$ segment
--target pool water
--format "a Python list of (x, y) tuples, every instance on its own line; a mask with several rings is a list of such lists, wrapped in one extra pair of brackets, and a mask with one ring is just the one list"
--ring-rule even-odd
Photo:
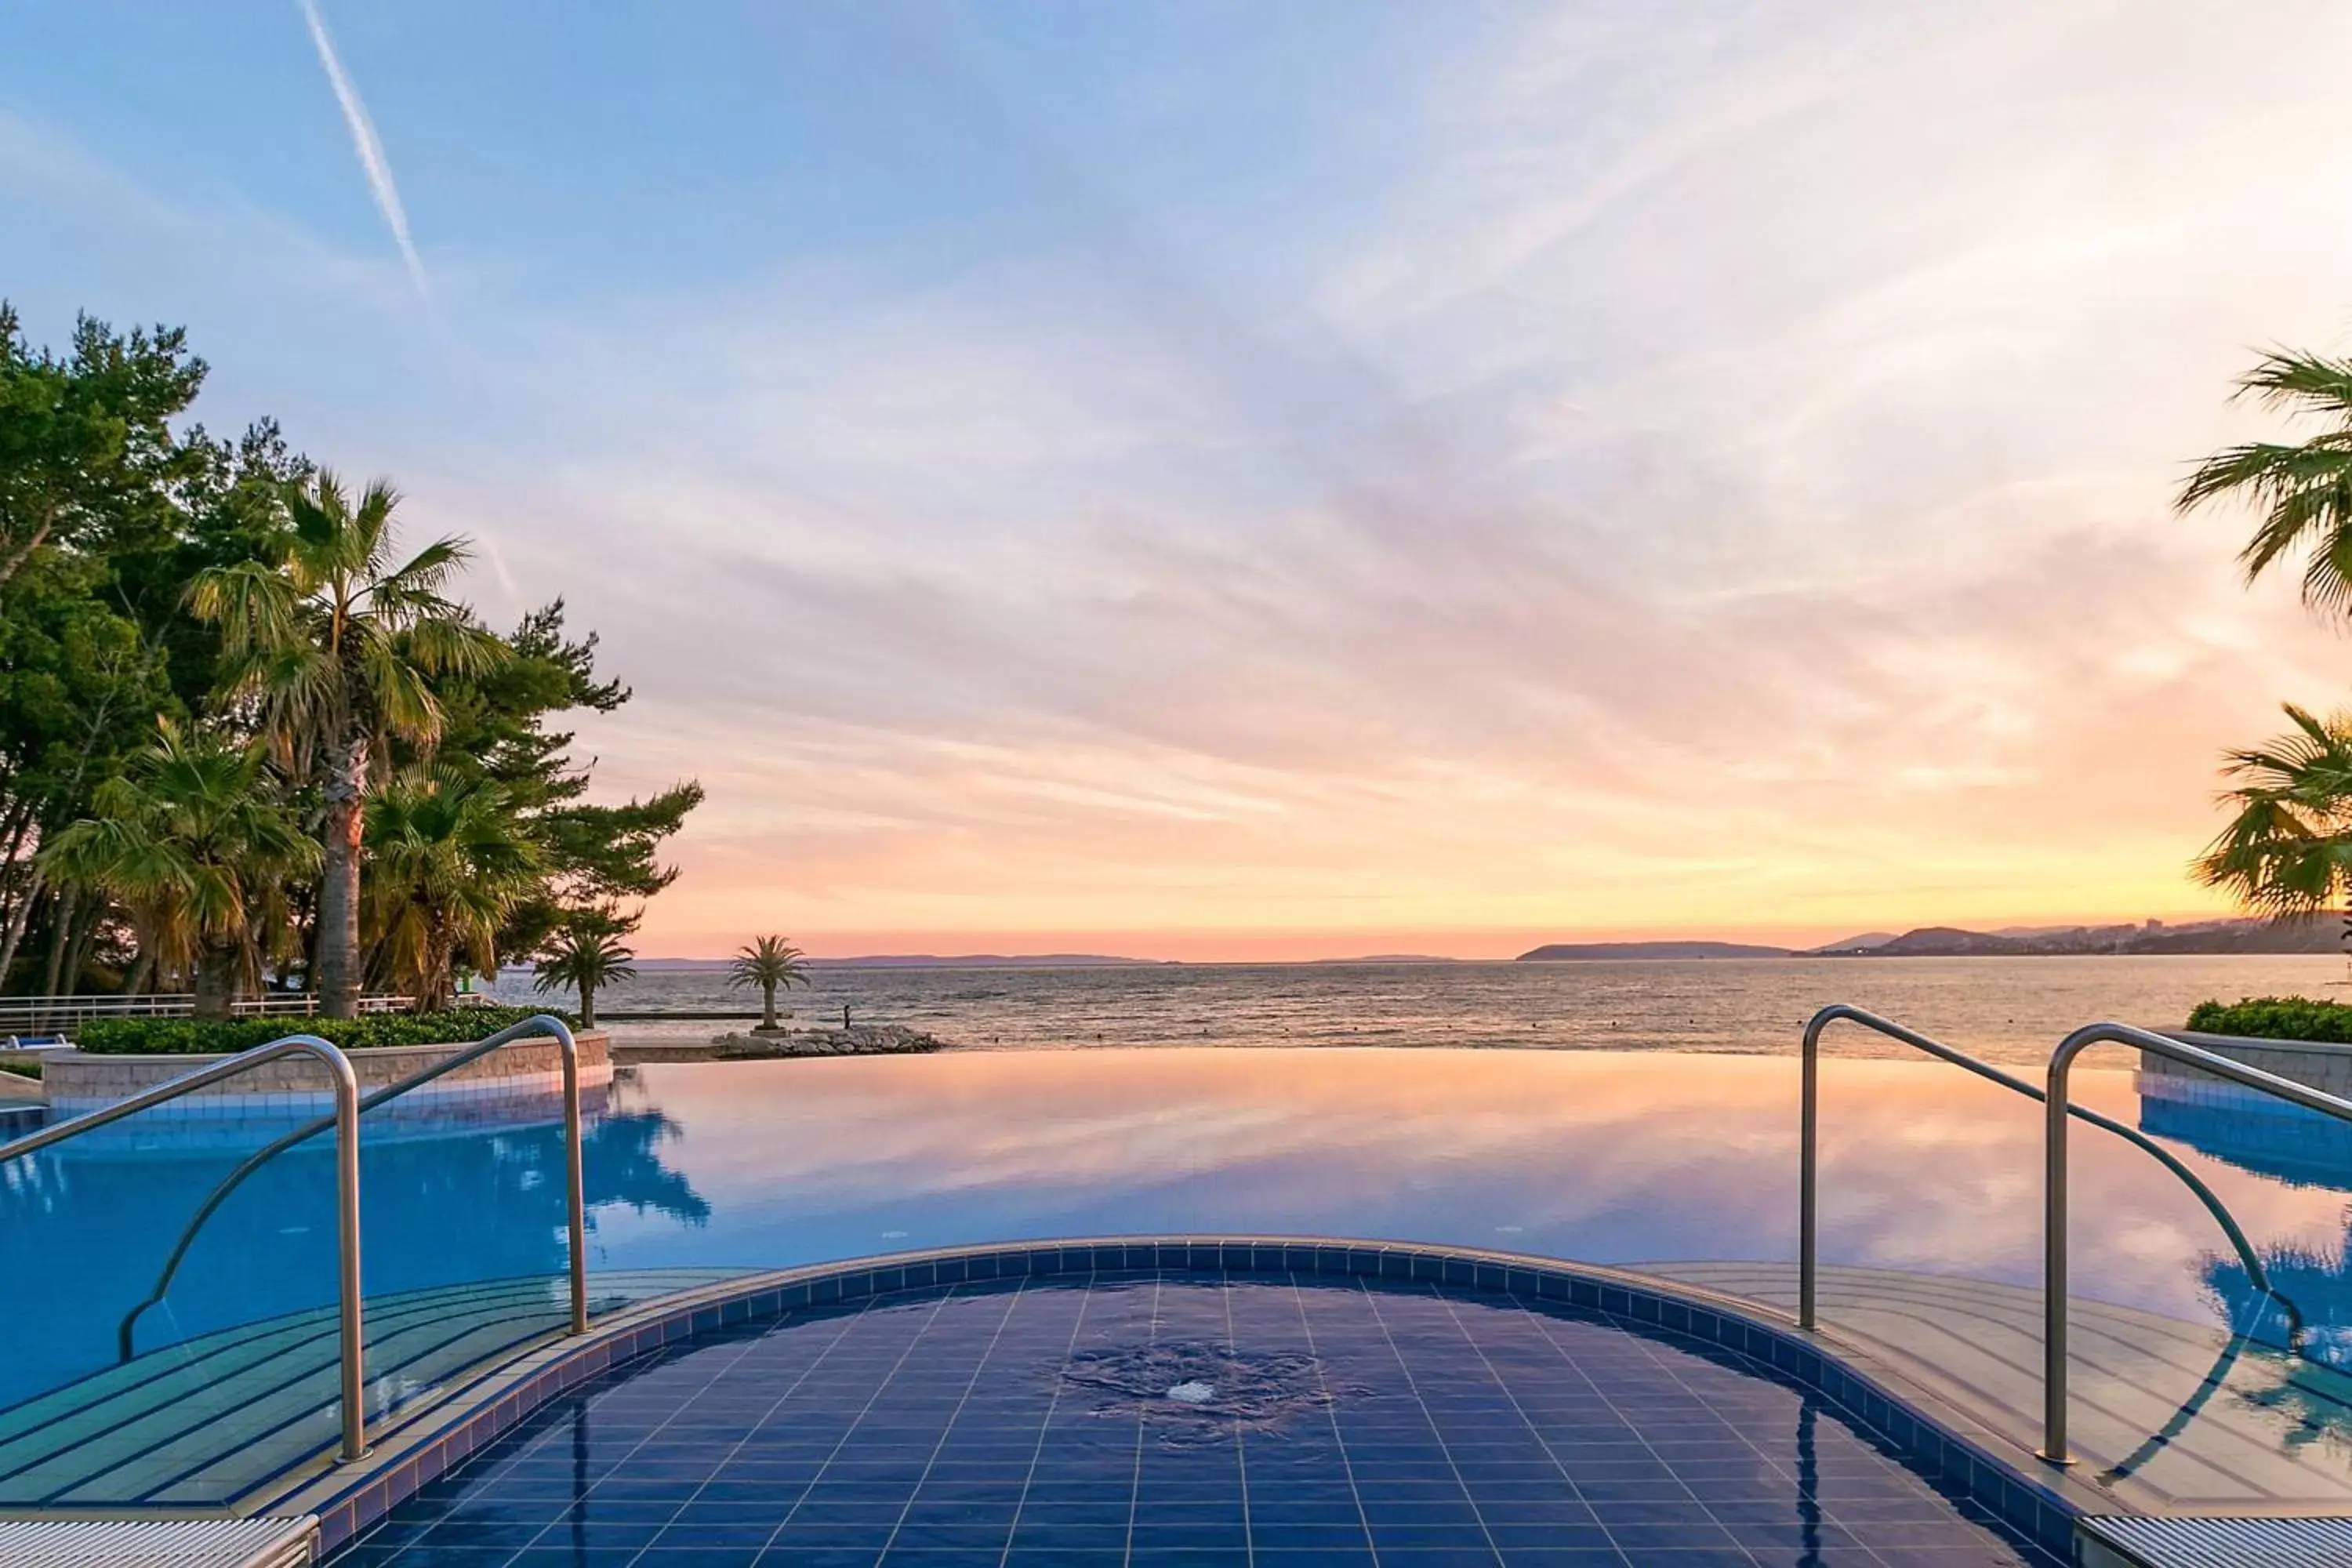
[(1556, 1303), (1403, 1285), (1170, 1270), (906, 1291), (685, 1342), (569, 1394), (450, 1478), (428, 1487), (338, 1562), (362, 1568), (543, 1568), (630, 1563), (645, 1568), (1140, 1564), (2054, 1564), (2054, 1561), (1942, 1495), (1765, 1365), (1708, 1343)]
[[(1795, 1063), (1787, 1059), (1633, 1053), (1205, 1049), (664, 1065), (626, 1070), (585, 1136), (592, 1270), (762, 1268), (924, 1247), (1086, 1235), (1209, 1233), (1340, 1235), (1458, 1244), (1608, 1263), (1790, 1258), (1795, 1251)], [(1822, 1179), (1824, 1260), (2034, 1284), (2039, 1278), (2039, 1108), (1937, 1063), (1825, 1062)], [(14, 1337), (0, 1367), (0, 1406), (114, 1363), (119, 1320), (147, 1294), (173, 1237), (236, 1152), (180, 1144), (160, 1125), (144, 1148), (60, 1149), (0, 1168), (0, 1276)], [(546, 1123), (421, 1135), (373, 1128), (363, 1141), (364, 1268), (370, 1295), (560, 1273), (564, 1258), (561, 1130)], [(266, 1165), (203, 1231), (166, 1299), (138, 1321), (138, 1351), (332, 1300), (335, 1254), (331, 1162), (323, 1140)], [(2242, 1284), (2210, 1219), (2179, 1185), (2120, 1141), (2084, 1131), (2075, 1137), (2075, 1282), (2079, 1293), (2208, 1321)], [(2294, 1259), (2298, 1299), (2317, 1324), (2352, 1321), (2342, 1259), (2346, 1186), (2275, 1175), (2225, 1142), (2200, 1148), (2175, 1115), (2172, 1145), (2220, 1193), (2255, 1240)], [(2079, 1072), (2081, 1099), (2128, 1121), (2140, 1116), (2129, 1072)]]

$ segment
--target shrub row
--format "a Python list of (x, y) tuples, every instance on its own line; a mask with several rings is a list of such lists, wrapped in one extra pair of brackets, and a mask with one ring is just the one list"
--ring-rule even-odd
[(187, 1018), (115, 1018), (90, 1020), (78, 1029), (75, 1043), (81, 1050), (100, 1054), (176, 1055), (235, 1053), (296, 1033), (310, 1033), (347, 1049), (478, 1040), (522, 1019), (549, 1011), (576, 1026), (576, 1020), (553, 1009), (483, 1005), (429, 1014), (378, 1013), (348, 1019), (285, 1016), (209, 1020)]
[(2191, 1012), (2186, 1026), (2192, 1031), (2240, 1037), (2352, 1044), (2352, 1004), (2296, 997), (2259, 997), (2227, 1005), (2212, 999), (2200, 1004)]

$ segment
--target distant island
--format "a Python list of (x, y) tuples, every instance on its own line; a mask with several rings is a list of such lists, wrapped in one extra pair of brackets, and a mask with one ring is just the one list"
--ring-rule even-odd
[(1547, 944), (1518, 955), (1518, 962), (1589, 962), (1694, 959), (1850, 958), (2195, 954), (2263, 954), (2335, 953), (2344, 951), (2341, 917), (2329, 916), (2278, 921), (2239, 917), (2168, 925), (2159, 921), (2097, 926), (2015, 927), (1987, 932), (1946, 926), (1918, 928), (1900, 933), (1872, 931), (1810, 950), (1702, 940)]
[(1791, 950), (1780, 947), (1707, 941), (1657, 941), (1649, 942), (1546, 944), (1518, 955), (1517, 962), (1582, 962), (1634, 960), (1777, 958), (1791, 956)]

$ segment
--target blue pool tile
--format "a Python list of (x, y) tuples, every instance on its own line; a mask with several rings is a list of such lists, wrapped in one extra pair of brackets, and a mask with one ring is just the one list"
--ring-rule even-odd
[[(362, 1568), (499, 1568), (623, 1554), (643, 1568), (972, 1561), (1045, 1563), (1221, 1562), (1380, 1563), (1654, 1562), (1692, 1568), (1710, 1561), (1835, 1563), (1849, 1552), (1918, 1552), (2049, 1568), (1986, 1511), (1971, 1519), (1820, 1395), (1725, 1340), (1746, 1338), (1738, 1321), (1557, 1272), (1410, 1248), (1243, 1242), (1049, 1246), (858, 1271), (808, 1289), (822, 1300), (719, 1328), (586, 1378), (498, 1439), (451, 1441), (451, 1454), (478, 1448), (454, 1475), (400, 1504), (341, 1559)], [(1167, 1405), (1178, 1373), (1255, 1390), (1248, 1406)], [(2050, 1528), (2043, 1502), (2028, 1494), (2008, 1504), (2030, 1529)], [(1803, 1408), (1812, 1443), (1800, 1483), (1794, 1415)], [(1112, 1362), (1065, 1364), (1074, 1342)], [(1764, 1335), (1752, 1349), (1775, 1359), (1793, 1347)]]

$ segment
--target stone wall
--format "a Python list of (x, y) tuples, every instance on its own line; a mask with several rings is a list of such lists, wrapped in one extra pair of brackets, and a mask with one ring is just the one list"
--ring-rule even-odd
[[(67, 1050), (44, 1054), (44, 1081), (52, 1115), (72, 1115), (96, 1110), (226, 1058), (215, 1055), (134, 1056)], [(320, 1063), (298, 1054), (274, 1060), (145, 1112), (144, 1116), (195, 1118), (276, 1113), (321, 1113), (332, 1108), (331, 1088)], [(558, 1092), (562, 1082), (561, 1049), (552, 1037), (518, 1039), (406, 1096), (439, 1102), (487, 1096), (506, 1097)], [(362, 1048), (347, 1052), (363, 1095), (467, 1048), (469, 1042)], [(608, 1037), (602, 1030), (577, 1033), (583, 1090), (609, 1085), (612, 1074)]]
[[(2315, 1042), (2264, 1040), (2176, 1031), (2174, 1037), (2251, 1067), (2352, 1100), (2352, 1045)], [(2161, 1078), (2183, 1079), (2200, 1084), (2224, 1088), (2224, 1081), (2192, 1066), (2145, 1050), (2141, 1054), (2141, 1072)], [(2261, 1095), (2262, 1091), (2239, 1089), (2240, 1093)]]

